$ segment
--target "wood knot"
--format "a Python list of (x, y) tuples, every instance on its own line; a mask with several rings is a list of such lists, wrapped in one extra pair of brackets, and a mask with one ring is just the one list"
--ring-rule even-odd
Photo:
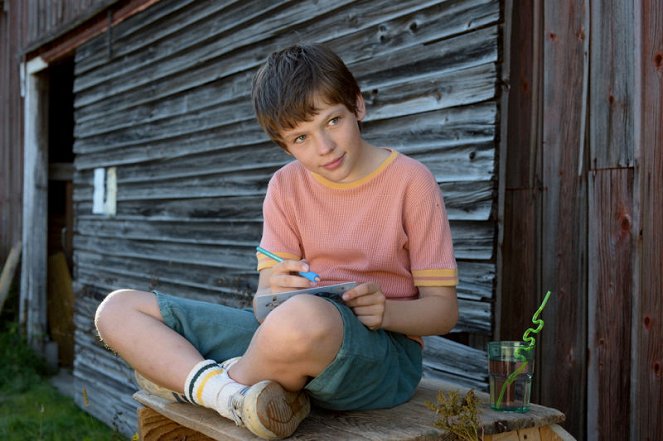
[(649, 331), (651, 329), (652, 321), (650, 316), (646, 315), (645, 315), (643, 319), (643, 323), (645, 330)]
[(525, 81), (522, 82), (522, 90), (527, 93), (529, 90), (529, 82), (525, 80)]
[(577, 39), (581, 41), (584, 41), (586, 35), (585, 34), (584, 28), (580, 28), (576, 34)]
[(656, 70), (663, 72), (663, 53), (659, 52), (657, 52), (654, 56), (654, 62)]
[(622, 232), (626, 232), (630, 231), (632, 222), (630, 216), (627, 214), (623, 214), (621, 220), (621, 228)]
[(557, 40), (557, 36), (556, 33), (552, 32), (549, 33), (549, 38), (551, 41), (555, 41)]
[(656, 360), (653, 364), (653, 368), (654, 374), (657, 378), (660, 378), (662, 376), (660, 363), (657, 361)]

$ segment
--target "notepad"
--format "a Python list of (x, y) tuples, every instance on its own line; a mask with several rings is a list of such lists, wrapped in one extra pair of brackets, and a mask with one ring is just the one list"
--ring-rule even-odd
[(275, 294), (264, 294), (255, 297), (254, 304), (254, 311), (256, 318), (260, 321), (264, 320), (267, 315), (278, 306), (291, 297), (301, 294), (308, 294), (322, 296), (340, 297), (347, 291), (357, 286), (357, 282), (346, 282), (344, 283), (304, 289), (284, 292)]

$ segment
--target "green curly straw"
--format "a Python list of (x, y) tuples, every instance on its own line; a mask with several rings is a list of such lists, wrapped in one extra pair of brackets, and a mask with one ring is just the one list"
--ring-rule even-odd
[(545, 306), (552, 292), (548, 291), (545, 296), (541, 304), (532, 317), (532, 323), (538, 326), (535, 328), (528, 328), (523, 335), (522, 340), (528, 344), (528, 346), (518, 347), (515, 351), (515, 357), (523, 363), (513, 372), (509, 375), (503, 384), (495, 406), (499, 409), (507, 387), (513, 383), (518, 376), (524, 372), (528, 365), (527, 358), (521, 354), (525, 351), (530, 351), (534, 349), (536, 342), (535, 336), (530, 336), (531, 333), (538, 334), (542, 329), (544, 325), (544, 321), (538, 318)]

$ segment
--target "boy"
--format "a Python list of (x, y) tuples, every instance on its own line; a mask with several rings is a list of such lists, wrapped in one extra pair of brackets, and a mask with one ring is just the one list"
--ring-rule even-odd
[(251, 312), (154, 293), (128, 290), (113, 291), (98, 308), (95, 323), (102, 339), (141, 374), (137, 376), (142, 387), (157, 391), (155, 383), (174, 392), (176, 398), (212, 408), (266, 440), (290, 436), (310, 410), (309, 398), (319, 406), (338, 410), (390, 408), (410, 399), (422, 375), (421, 336), (447, 333), (457, 322), (457, 275), (447, 217), (440, 191), (431, 173), (422, 164), (392, 150), (371, 145), (361, 138), (360, 123), (367, 113), (357, 82), (339, 57), (321, 45), (297, 45), (272, 54), (253, 79), (253, 100), (258, 121), (270, 137), (295, 160), (273, 174), (263, 206), (264, 222), (261, 246), (286, 259), (280, 263), (258, 254), (259, 281), (256, 296), (315, 286), (297, 272), (313, 270), (320, 275), (320, 285), (354, 281), (359, 285), (344, 294), (341, 300), (300, 294), (281, 304), (260, 324)]

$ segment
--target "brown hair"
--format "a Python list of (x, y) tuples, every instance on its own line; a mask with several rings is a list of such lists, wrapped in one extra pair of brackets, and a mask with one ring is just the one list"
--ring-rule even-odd
[(280, 131), (292, 129), (300, 122), (310, 120), (318, 111), (313, 103), (317, 94), (330, 105), (343, 104), (350, 111), (357, 115), (357, 99), (361, 92), (356, 80), (339, 56), (329, 49), (319, 44), (309, 45), (294, 45), (285, 49), (272, 53), (265, 63), (258, 71), (253, 79), (252, 98), (258, 122), (272, 140), (285, 149)]

